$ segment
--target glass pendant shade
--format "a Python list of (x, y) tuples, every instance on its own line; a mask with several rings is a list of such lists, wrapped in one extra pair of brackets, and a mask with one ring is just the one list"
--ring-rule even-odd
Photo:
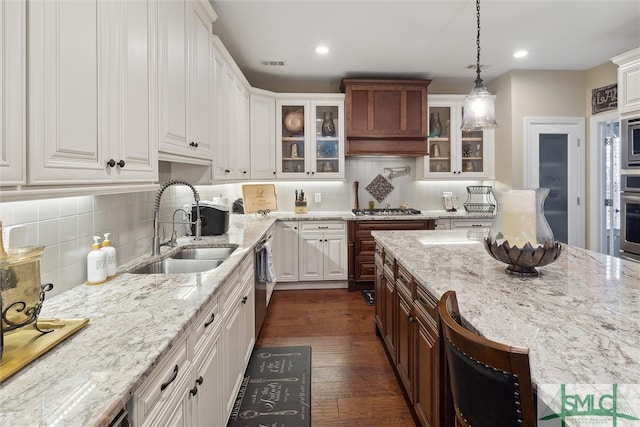
[(495, 119), (495, 102), (494, 95), (488, 92), (484, 85), (480, 84), (475, 86), (465, 100), (463, 112), (463, 122), (460, 130), (469, 131), (480, 130), (490, 128), (496, 128), (498, 125)]

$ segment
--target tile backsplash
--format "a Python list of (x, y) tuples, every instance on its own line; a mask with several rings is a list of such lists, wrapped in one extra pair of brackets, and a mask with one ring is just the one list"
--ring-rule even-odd
[[(26, 227), (27, 245), (46, 245), (40, 266), (42, 283), (54, 283), (54, 289), (48, 295), (54, 295), (86, 282), (86, 256), (91, 249), (94, 236), (104, 237), (104, 233), (109, 232), (112, 244), (117, 250), (118, 266), (150, 252), (153, 232), (153, 220), (156, 192), (134, 193), (72, 197), (0, 203), (0, 219), (5, 227), (22, 224)], [(375, 199), (364, 189), (379, 173), (389, 180), (395, 189), (381, 202), (375, 202), (376, 207), (383, 207), (388, 203), (394, 208), (406, 203), (411, 207), (422, 210), (442, 210), (441, 196), (443, 191), (452, 191), (462, 202), (466, 201), (466, 185), (492, 185), (494, 181), (416, 181), (415, 159), (400, 157), (375, 158), (359, 157), (346, 159), (346, 181), (275, 181), (279, 211), (293, 211), (295, 190), (303, 189), (309, 198), (309, 211), (347, 211), (353, 208), (355, 200), (354, 181), (359, 181), (359, 203), (361, 208), (367, 206), (369, 201)], [(172, 231), (171, 218), (175, 210), (193, 202), (193, 194), (187, 186), (177, 185), (167, 188), (163, 193), (160, 206), (161, 236), (170, 237)], [(242, 183), (197, 186), (202, 201), (221, 195), (227, 197), (231, 203), (242, 196)], [(409, 172), (396, 174), (391, 179), (384, 168), (403, 168), (409, 166)], [(182, 235), (187, 231), (187, 226), (177, 226), (177, 232)], [(320, 193), (321, 202), (315, 202), (315, 193)]]

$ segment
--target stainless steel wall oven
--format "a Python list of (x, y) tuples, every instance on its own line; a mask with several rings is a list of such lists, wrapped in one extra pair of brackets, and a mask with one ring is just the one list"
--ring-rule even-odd
[(620, 248), (622, 257), (640, 261), (640, 173), (624, 174), (621, 176), (622, 184), (622, 189), (620, 198), (621, 220), (621, 227)]

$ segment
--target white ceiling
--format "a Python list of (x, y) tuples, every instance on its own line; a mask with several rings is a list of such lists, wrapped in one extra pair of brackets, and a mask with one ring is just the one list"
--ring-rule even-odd
[[(467, 67), (476, 63), (476, 15), (475, 0), (256, 0), (210, 0), (218, 16), (214, 29), (252, 85), (266, 89), (282, 91), (313, 91), (317, 88), (337, 93), (340, 78), (365, 76), (426, 78), (441, 82), (459, 83), (468, 82), (470, 90), (476, 73)], [(610, 58), (640, 46), (640, 0), (482, 0), (481, 5), (481, 50), (482, 78), (486, 83), (511, 70), (586, 70), (608, 62)], [(262, 66), (260, 60), (284, 60), (285, 67)], [(325, 44), (331, 49), (328, 55), (320, 56), (313, 51), (318, 44)], [(517, 49), (527, 49), (530, 54), (519, 61), (512, 56)]]

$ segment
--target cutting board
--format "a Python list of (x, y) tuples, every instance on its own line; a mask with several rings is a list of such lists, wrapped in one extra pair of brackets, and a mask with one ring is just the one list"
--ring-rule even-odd
[(245, 213), (255, 213), (261, 210), (278, 211), (277, 201), (277, 197), (274, 184), (249, 184), (242, 186), (244, 206)]

